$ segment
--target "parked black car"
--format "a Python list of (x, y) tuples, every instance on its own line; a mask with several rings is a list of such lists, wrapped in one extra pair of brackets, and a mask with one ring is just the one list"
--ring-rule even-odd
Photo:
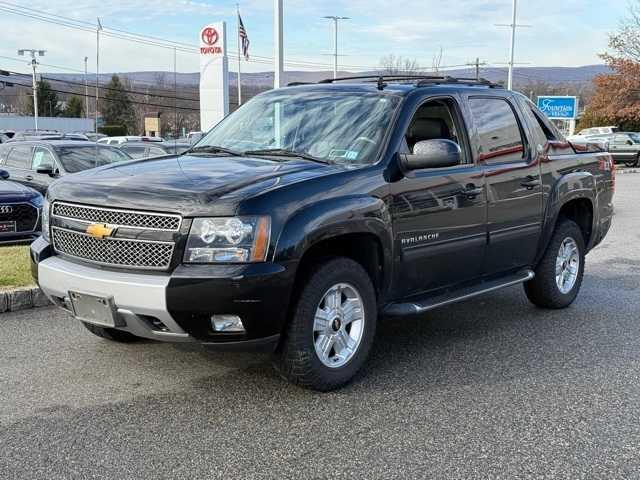
[(127, 154), (113, 147), (101, 145), (91, 142), (70, 140), (43, 140), (41, 141), (10, 142), (0, 146), (0, 168), (9, 172), (13, 181), (18, 182), (44, 193), (52, 182), (59, 177), (108, 164), (131, 160)]
[(187, 154), (103, 167), (59, 180), (48, 191), (44, 235), (31, 246), (34, 275), (43, 291), (58, 305), (70, 311), (96, 335), (116, 341), (131, 341), (141, 337), (174, 342), (194, 342), (219, 350), (263, 348), (272, 351), (281, 374), (296, 384), (321, 390), (335, 389), (349, 381), (362, 367), (373, 344), (379, 315), (406, 317), (501, 288), (523, 283), (530, 302), (544, 308), (563, 309), (575, 301), (582, 283), (586, 254), (603, 240), (612, 222), (615, 169), (610, 154), (586, 146), (577, 151), (527, 98), (488, 82), (440, 77), (406, 78), (404, 85), (389, 77), (364, 79), (363, 83), (331, 82), (273, 90), (257, 96), (219, 123)]
[(0, 243), (11, 243), (22, 240), (36, 238), (40, 233), (40, 216), (43, 203), (43, 196), (37, 191), (15, 182), (9, 181), (10, 175), (4, 170), (0, 170)]
[(134, 159), (138, 159), (156, 157), (183, 153), (190, 149), (193, 145), (180, 143), (166, 142), (162, 143), (156, 142), (144, 142), (130, 142), (124, 143), (117, 147), (122, 151), (126, 153)]

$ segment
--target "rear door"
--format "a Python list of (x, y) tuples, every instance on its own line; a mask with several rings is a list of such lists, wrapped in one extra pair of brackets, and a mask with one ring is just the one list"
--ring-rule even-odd
[(488, 244), (484, 270), (485, 275), (506, 273), (531, 265), (535, 257), (542, 225), (542, 186), (538, 147), (528, 141), (528, 131), (526, 125), (520, 121), (519, 109), (510, 97), (494, 96), (470, 96), (468, 103), (475, 130), (474, 141), (476, 158), (485, 175), (487, 191)]
[(4, 169), (8, 171), (10, 175), (10, 179), (22, 184), (29, 185), (33, 178), (31, 166), (33, 147), (30, 145), (19, 145), (13, 145), (7, 155), (4, 164)]

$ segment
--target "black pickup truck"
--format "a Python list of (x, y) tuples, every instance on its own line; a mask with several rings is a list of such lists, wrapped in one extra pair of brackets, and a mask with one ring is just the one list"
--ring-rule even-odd
[(366, 360), (372, 346), (378, 318), (413, 315), (500, 288), (522, 283), (529, 300), (543, 308), (565, 308), (575, 300), (582, 282), (586, 254), (604, 238), (612, 221), (615, 170), (610, 154), (584, 147), (578, 152), (527, 98), (488, 82), (441, 77), (350, 79), (292, 86), (260, 94), (215, 127), (195, 147), (182, 155), (106, 166), (61, 179), (49, 188), (43, 216), (45, 234), (31, 246), (33, 275), (49, 298), (84, 323), (94, 335), (125, 343), (142, 337), (171, 342), (195, 342), (216, 350), (259, 349), (273, 352), (277, 369), (290, 381), (316, 390), (331, 390), (349, 382)]

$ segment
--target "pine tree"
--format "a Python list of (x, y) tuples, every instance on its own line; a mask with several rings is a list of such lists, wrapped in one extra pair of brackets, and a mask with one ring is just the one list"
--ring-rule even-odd
[(75, 96), (71, 96), (68, 100), (65, 108), (61, 115), (65, 117), (80, 118), (83, 116), (83, 112), (84, 108), (83, 101), (79, 97)]
[(107, 91), (102, 102), (102, 114), (105, 125), (120, 125), (126, 127), (128, 133), (132, 133), (135, 123), (135, 114), (131, 100), (119, 78), (117, 75), (113, 75), (111, 80), (107, 87)]
[[(52, 89), (50, 84), (46, 81), (39, 81), (37, 85), (38, 115), (42, 117), (56, 117), (60, 115), (61, 111), (59, 105), (59, 100), (57, 94)], [(29, 114), (33, 116), (33, 103), (29, 102)]]

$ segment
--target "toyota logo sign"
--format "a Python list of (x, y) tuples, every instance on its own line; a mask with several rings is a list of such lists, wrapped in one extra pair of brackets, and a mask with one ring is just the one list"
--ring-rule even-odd
[(0, 205), (0, 214), (9, 214), (13, 212), (13, 207), (8, 205)]
[(203, 42), (207, 45), (211, 46), (215, 45), (218, 41), (219, 35), (216, 29), (212, 27), (207, 27), (202, 30), (201, 37)]
[(220, 35), (217, 29), (211, 26), (203, 28), (201, 32), (201, 42), (202, 40), (200, 51), (201, 55), (223, 54), (223, 49), (218, 44), (220, 40)]

